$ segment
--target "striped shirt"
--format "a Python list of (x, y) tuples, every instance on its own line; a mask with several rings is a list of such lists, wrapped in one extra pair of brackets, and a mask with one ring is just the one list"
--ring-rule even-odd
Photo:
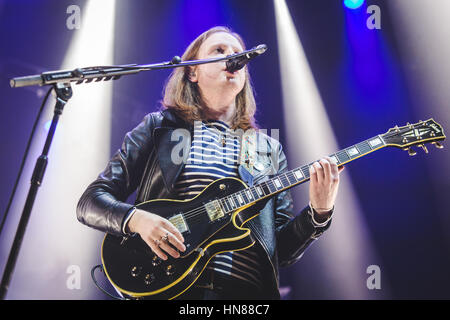
[[(216, 120), (203, 122), (197, 121), (194, 126), (194, 134), (188, 158), (184, 168), (177, 181), (175, 187), (180, 199), (185, 200), (193, 198), (212, 182), (220, 178), (229, 177), (239, 177), (238, 172), (239, 161), (240, 141), (239, 136), (235, 134), (227, 124), (221, 121)], [(254, 247), (236, 252), (229, 252), (217, 254), (209, 263), (208, 268), (223, 275), (242, 280), (259, 287), (261, 283), (261, 275), (259, 269), (258, 256)]]

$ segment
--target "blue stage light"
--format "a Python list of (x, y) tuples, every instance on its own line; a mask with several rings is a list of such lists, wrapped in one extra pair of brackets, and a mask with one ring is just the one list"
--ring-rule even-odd
[(360, 7), (364, 2), (364, 0), (345, 0), (343, 1), (345, 6), (350, 9), (356, 9)]

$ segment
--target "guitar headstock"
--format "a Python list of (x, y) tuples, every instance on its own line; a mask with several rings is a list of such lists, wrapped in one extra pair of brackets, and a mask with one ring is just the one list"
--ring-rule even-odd
[(387, 133), (381, 135), (387, 145), (398, 147), (408, 151), (409, 155), (414, 155), (417, 153), (411, 147), (415, 145), (422, 148), (427, 153), (429, 152), (424, 144), (431, 143), (440, 149), (444, 147), (438, 141), (443, 140), (446, 138), (444, 134), (442, 126), (432, 119), (424, 121), (420, 121), (414, 124), (408, 124), (402, 127), (395, 126), (394, 128), (389, 129)]

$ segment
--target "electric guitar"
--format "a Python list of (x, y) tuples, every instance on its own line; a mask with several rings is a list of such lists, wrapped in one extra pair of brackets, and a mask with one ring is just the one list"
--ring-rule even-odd
[[(186, 252), (180, 252), (180, 257), (176, 259), (169, 256), (165, 261), (157, 257), (143, 240), (138, 236), (124, 238), (108, 234), (104, 238), (101, 251), (103, 268), (108, 279), (124, 296), (131, 298), (162, 299), (172, 299), (181, 295), (193, 285), (206, 267), (211, 258), (222, 252), (243, 250), (252, 246), (254, 242), (250, 236), (250, 229), (245, 227), (246, 222), (256, 217), (269, 199), (278, 193), (309, 180), (309, 164), (283, 173), (250, 187), (238, 178), (224, 178), (214, 181), (193, 199), (184, 201), (167, 199), (152, 200), (136, 205), (136, 207), (159, 215), (167, 219), (182, 233), (185, 240)], [(392, 128), (387, 132), (361, 142), (330, 155), (340, 166), (385, 147), (396, 147), (407, 151), (410, 156), (417, 154), (411, 146), (419, 146), (428, 154), (426, 143), (432, 143), (438, 148), (444, 148), (438, 141), (446, 139), (441, 126), (432, 119), (414, 124)]]

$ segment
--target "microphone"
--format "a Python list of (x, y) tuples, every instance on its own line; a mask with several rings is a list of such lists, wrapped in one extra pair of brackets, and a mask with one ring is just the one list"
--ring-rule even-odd
[(265, 52), (267, 50), (267, 46), (264, 44), (262, 44), (258, 46), (249, 50), (236, 54), (230, 56), (230, 57), (226, 62), (226, 70), (230, 72), (234, 72), (241, 69), (251, 60)]

